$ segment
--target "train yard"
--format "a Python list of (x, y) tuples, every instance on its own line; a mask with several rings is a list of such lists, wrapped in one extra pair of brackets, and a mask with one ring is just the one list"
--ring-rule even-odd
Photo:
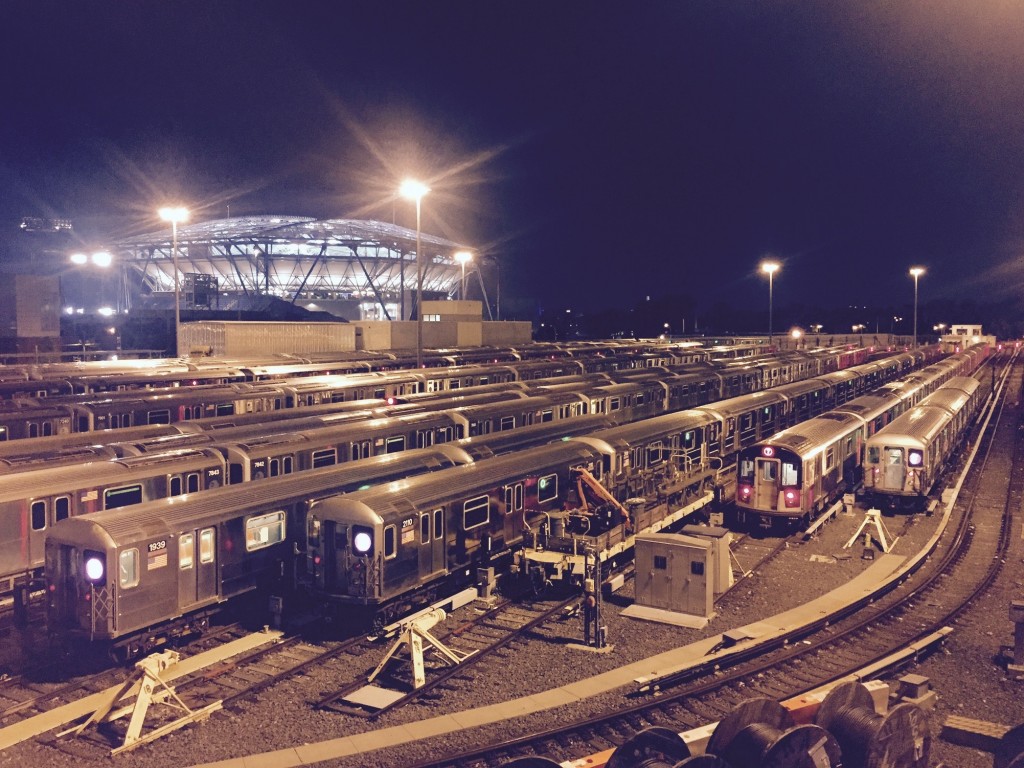
[[(933, 514), (885, 516), (891, 548), (860, 537), (865, 508), (844, 509), (810, 536), (780, 532), (734, 541), (732, 556), (738, 583), (716, 599), (714, 616), (704, 630), (656, 624), (618, 615), (633, 598), (631, 581), (605, 600), (606, 647), (595, 648), (585, 640), (578, 593), (540, 592), (517, 604), (498, 597), (423, 614), (422, 624), (395, 627), (391, 637), (335, 639), (339, 626), (325, 634), (311, 630), (312, 623), (289, 622), (282, 637), (265, 631), (264, 648), (219, 660), (175, 682), (175, 697), (203, 723), (136, 747), (132, 765), (197, 765), (269, 751), (268, 764), (307, 764), (329, 759), (330, 766), (500, 766), (528, 753), (555, 765), (583, 760), (627, 742), (642, 744), (644, 727), (656, 725), (681, 733), (727, 718), (738, 702), (760, 695), (775, 701), (792, 698), (841, 676), (876, 664), (870, 678), (894, 679), (917, 657), (940, 658), (957, 637), (957, 625), (1000, 576), (1001, 566), (1013, 557), (1011, 530), (1022, 481), (1013, 475), (1021, 377), (1017, 370), (1007, 385), (1010, 405), (991, 419), (980, 456), (956, 504)], [(6, 632), (8, 677), (0, 693), (9, 746), (0, 758), (58, 766), (103, 761), (125, 736), (121, 724), (76, 739), (51, 729), (20, 741), (13, 723), (37, 706), (47, 710), (103, 687), (118, 671), (76, 679), (78, 695), (54, 668), (17, 672), (35, 654), (39, 626)], [(950, 696), (933, 680), (938, 697), (928, 731), (931, 762), (893, 763), (926, 766), (945, 758), (966, 768), (989, 764), (945, 757), (935, 719)], [(204, 647), (194, 643), (180, 650), (186, 660)], [(912, 648), (890, 666), (880, 660)], [(665, 760), (684, 756), (666, 745)], [(420, 659), (408, 649), (427, 645)]]

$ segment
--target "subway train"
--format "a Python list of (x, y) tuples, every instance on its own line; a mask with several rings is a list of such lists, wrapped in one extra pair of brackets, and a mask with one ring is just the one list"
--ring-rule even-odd
[[(371, 410), (269, 423), (262, 419), (249, 426), (157, 435), (113, 443), (68, 447), (42, 455), (12, 454), (0, 459), (8, 462), (8, 473), (0, 476), (0, 516), (8, 520), (9, 539), (0, 543), (0, 578), (10, 583), (33, 575), (42, 564), (41, 543), (47, 529), (66, 517), (109, 508), (145, 502), (160, 497), (312, 470), (336, 464), (469, 438), (493, 435), (542, 424), (600, 415), (613, 424), (624, 424), (700, 403), (710, 390), (696, 386), (691, 376), (683, 375), (669, 387), (660, 377), (563, 390), (559, 384), (548, 394), (426, 412), (378, 417)], [(716, 402), (714, 414), (722, 429), (708, 441), (721, 453), (747, 443), (797, 418), (805, 418), (858, 390), (849, 383), (856, 373), (845, 371), (840, 382), (828, 373), (815, 384), (796, 382), (746, 401), (743, 397)], [(858, 379), (874, 382), (883, 371), (897, 372), (903, 361), (861, 365)], [(91, 452), (92, 461), (83, 465), (76, 463)], [(200, 455), (205, 465), (195, 467)], [(665, 399), (674, 392), (677, 400)]]
[[(116, 360), (28, 365), (0, 366), (0, 399), (53, 397), (141, 389), (153, 389), (265, 381), (319, 375), (359, 374), (417, 369), (415, 356), (400, 357), (392, 353), (366, 352), (336, 352), (302, 356), (278, 355), (262, 360), (237, 360), (212, 358)], [(581, 372), (640, 367), (653, 364), (678, 365), (707, 361), (712, 353), (701, 346), (631, 343), (573, 344), (555, 345), (537, 344), (516, 348), (482, 347), (428, 352), (420, 373), (436, 367), (489, 365), (504, 363), (534, 371), (533, 378), (560, 374), (538, 372), (547, 369)]]
[[(307, 556), (296, 565), (317, 600), (345, 612), (358, 607), (379, 623), (401, 612), (405, 607), (474, 577), (476, 566), (505, 565), (526, 534), (540, 527), (546, 514), (563, 509), (573, 497), (572, 473), (584, 466), (619, 500), (643, 492), (660, 501), (687, 499), (713, 486), (731, 455), (760, 434), (749, 425), (757, 425), (766, 434), (832, 400), (834, 391), (853, 392), (847, 382), (818, 381), (819, 398), (800, 383), (788, 385), (794, 396), (768, 403), (760, 392), (731, 402), (664, 415), (636, 424), (618, 424), (542, 446), (517, 445), (515, 452), (492, 458), (428, 478), (404, 477), (367, 489), (322, 490), (290, 483), (299, 476), (280, 476), (255, 484), (231, 486), (173, 500), (139, 505), (135, 519), (127, 509), (59, 521), (47, 535), (47, 575), (51, 622), (57, 630), (120, 644), (150, 644), (159, 633), (191, 621), (195, 558), (191, 547), (182, 562), (173, 540), (184, 535), (194, 542), (204, 526), (215, 530), (209, 534), (211, 562), (229, 562), (218, 571), (228, 583), (211, 586), (201, 610), (238, 593), (237, 572), (256, 573), (262, 566), (247, 567), (239, 542), (248, 535), (262, 543), (285, 538)], [(103, 607), (112, 599), (121, 601), (123, 591), (131, 592), (131, 604), (162, 606), (158, 615), (149, 612), (124, 622)], [(187, 572), (185, 599), (172, 587), (174, 568)], [(357, 465), (349, 464), (305, 474), (309, 482)], [(143, 553), (156, 559), (158, 575), (138, 566)], [(122, 556), (130, 566), (126, 580), (96, 575), (118, 573)], [(274, 550), (286, 563), (289, 546)]]
[[(515, 367), (505, 365), (389, 373), (374, 373), (357, 376), (323, 376), (301, 379), (174, 388), (151, 392), (132, 390), (101, 395), (0, 401), (0, 442), (158, 424), (172, 424), (206, 418), (246, 414), (266, 414), (326, 404), (365, 399), (404, 398), (416, 394), (504, 382), (528, 386), (542, 370), (531, 366), (528, 380), (518, 380)], [(769, 358), (738, 358), (719, 363), (702, 363), (670, 369), (662, 368), (627, 369), (628, 373), (604, 372), (611, 376), (661, 376), (669, 402), (666, 410), (743, 394), (795, 380), (825, 374), (838, 364), (836, 358), (799, 353), (789, 353)], [(901, 355), (909, 367), (923, 352)]]
[(919, 510), (923, 508), (929, 495), (939, 480), (981, 409), (989, 390), (977, 378), (955, 377), (882, 429), (867, 439), (864, 460), (864, 491), (869, 504), (880, 508)]
[(864, 444), (876, 431), (880, 431), (952, 378), (971, 374), (988, 356), (988, 347), (975, 347), (882, 387), (867, 400), (833, 409), (815, 418), (783, 430), (740, 451), (737, 463), (735, 504), (739, 521), (770, 528), (774, 525), (790, 526), (799, 522), (808, 522), (842, 494), (861, 482)]

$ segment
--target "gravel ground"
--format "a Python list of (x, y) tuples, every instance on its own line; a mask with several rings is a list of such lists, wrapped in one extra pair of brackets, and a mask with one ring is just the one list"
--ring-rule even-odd
[[(582, 619), (567, 619), (544, 628), (533, 641), (506, 652), (498, 662), (488, 661), (474, 671), (480, 682), (472, 691), (401, 709), (372, 724), (361, 719), (313, 710), (307, 703), (335, 685), (313, 673), (278, 686), (247, 705), (242, 713), (219, 713), (205, 723), (173, 734), (118, 759), (135, 768), (175, 768), (280, 749), (416, 720), (542, 691), (566, 682), (587, 677), (791, 608), (842, 584), (871, 564), (859, 557), (861, 546), (842, 550), (862, 517), (840, 515), (811, 542), (794, 546), (736, 586), (716, 604), (717, 614), (704, 630), (687, 629), (621, 617), (618, 612), (632, 600), (631, 583), (605, 605), (604, 617), (613, 651), (599, 654), (569, 647), (582, 639)], [(1024, 551), (1018, 531), (998, 585), (959, 622), (946, 646), (911, 671), (930, 677), (939, 700), (932, 718), (932, 763), (964, 768), (989, 768), (992, 755), (947, 744), (938, 738), (940, 725), (950, 713), (1012, 725), (1024, 719), (1023, 683), (1010, 679), (993, 660), (1000, 647), (1013, 642), (1013, 626), (1008, 619), (1009, 600), (1020, 598), (1024, 581)], [(484, 735), (481, 729), (320, 764), (334, 768), (396, 768), (416, 759), (460, 751)], [(499, 727), (510, 736), (549, 726), (552, 720), (602, 712), (621, 699), (614, 693), (568, 707), (488, 727), (486, 736)], [(82, 767), (90, 762), (47, 748), (25, 743), (0, 753), (0, 765)], [(939, 518), (916, 517), (886, 519), (891, 533), (901, 536), (893, 552), (907, 556), (930, 537)], [(452, 622), (469, 615), (472, 605), (453, 615)], [(740, 562), (749, 567), (742, 549), (737, 554)]]

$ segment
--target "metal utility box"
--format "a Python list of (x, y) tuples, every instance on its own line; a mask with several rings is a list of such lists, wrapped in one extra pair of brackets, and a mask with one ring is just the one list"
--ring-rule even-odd
[(636, 603), (641, 606), (708, 618), (713, 614), (714, 599), (711, 566), (713, 546), (712, 540), (679, 534), (660, 534), (642, 534), (636, 537), (635, 561)]
[(711, 569), (714, 595), (719, 595), (728, 590), (734, 583), (734, 579), (731, 561), (731, 532), (726, 528), (717, 526), (687, 525), (680, 530), (682, 534), (709, 540), (712, 544), (712, 558)]

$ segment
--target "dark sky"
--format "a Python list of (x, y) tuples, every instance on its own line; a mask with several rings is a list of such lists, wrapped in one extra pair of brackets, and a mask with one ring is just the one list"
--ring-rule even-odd
[(179, 199), (205, 218), (250, 212), (376, 219), (414, 226), (411, 202), (393, 198), (402, 177), (419, 176), (434, 188), (423, 204), (424, 230), (469, 244), (502, 260), (504, 292), (537, 299), (546, 308), (626, 306), (649, 294), (690, 293), (704, 307), (723, 300), (745, 306), (766, 303), (767, 288), (757, 262), (769, 253), (784, 264), (774, 283), (776, 303), (895, 303), (912, 301), (911, 264), (922, 264), (921, 299), (1012, 297), (1024, 288), (1022, 249), (1024, 170), (1024, 4), (1007, 0), (802, 0), (790, 2), (533, 0), (403, 2), (182, 0), (85, 2), (10, 0), (3, 5), (0, 34), (0, 218), (5, 229), (24, 215), (71, 216), (82, 233), (155, 229), (155, 207)]

